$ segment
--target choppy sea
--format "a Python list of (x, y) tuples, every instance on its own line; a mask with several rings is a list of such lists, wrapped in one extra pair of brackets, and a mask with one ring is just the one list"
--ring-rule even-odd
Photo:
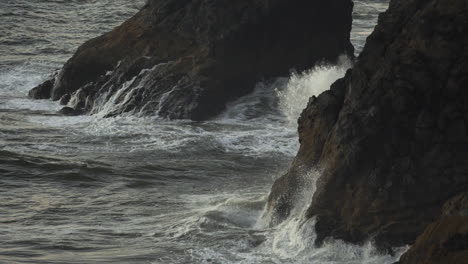
[[(56, 113), (60, 106), (50, 100), (31, 100), (27, 98), (28, 90), (46, 79), (50, 73), (61, 67), (82, 42), (112, 29), (137, 12), (144, 0), (1, 0), (0, 5), (0, 263), (269, 263), (393, 263), (399, 256), (378, 255), (370, 242), (363, 246), (349, 245), (340, 241), (329, 241), (319, 249), (312, 244), (314, 236), (313, 219), (301, 223), (301, 208), (282, 225), (270, 229), (265, 223), (264, 209), (269, 190), (275, 179), (285, 173), (298, 149), (296, 121), (308, 98), (325, 90), (350, 67), (350, 62), (344, 57), (338, 65), (323, 65), (289, 77), (259, 83), (253, 93), (229, 104), (227, 110), (218, 117), (206, 122), (170, 121), (156, 117), (123, 116), (103, 119), (99, 114), (91, 116), (64, 117)], [(387, 0), (355, 0), (352, 40), (358, 54), (375, 25), (378, 14), (388, 8)], [(303, 196), (304, 204), (311, 199), (311, 192)], [(311, 173), (310, 179), (318, 177)]]

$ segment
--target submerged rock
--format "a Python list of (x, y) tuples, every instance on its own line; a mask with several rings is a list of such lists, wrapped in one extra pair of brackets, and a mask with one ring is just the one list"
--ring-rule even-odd
[(64, 107), (57, 113), (63, 114), (61, 115), (72, 116), (77, 116), (82, 114), (82, 111), (78, 110), (80, 109), (76, 109), (69, 107)]
[(173, 118), (208, 119), (223, 110), (227, 102), (250, 92), (260, 79), (287, 75), (291, 69), (304, 70), (321, 61), (335, 61), (341, 53), (352, 55), (353, 49), (349, 39), (352, 19), (352, 0), (298, 0), (294, 1), (276, 0), (239, 1), (223, 0), (150, 0), (139, 13), (112, 31), (83, 44), (61, 70), (54, 83), (50, 97), (55, 101), (69, 93), (72, 97), (71, 102), (82, 105), (84, 112), (105, 112), (106, 117), (129, 112)]
[[(316, 217), (317, 243), (321, 243), (327, 236), (359, 244), (372, 238), (381, 249), (415, 243), (416, 239), (439, 215), (445, 202), (450, 198), (468, 189), (468, 41), (468, 6), (465, 0), (392, 0), (389, 9), (379, 17), (378, 25), (368, 39), (365, 47), (353, 69), (347, 72), (346, 76), (335, 83), (330, 90), (311, 100), (299, 119), (300, 150), (289, 172), (275, 182), (269, 198), (268, 209), (275, 215), (273, 224), (287, 217), (294, 206), (304, 169), (318, 168), (322, 174), (317, 183), (317, 190), (307, 211), (307, 217)], [(443, 233), (445, 229), (435, 226), (434, 228)], [(466, 218), (462, 222), (466, 225)]]

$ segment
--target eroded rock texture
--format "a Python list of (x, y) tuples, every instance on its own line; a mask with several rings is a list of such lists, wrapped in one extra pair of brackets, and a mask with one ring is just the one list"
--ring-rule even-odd
[(402, 256), (398, 264), (464, 264), (468, 262), (468, 193), (464, 193), (450, 200), (443, 206), (442, 214), (438, 220), (428, 226), (418, 238), (416, 242), (409, 251)]
[[(440, 215), (442, 206), (450, 198), (468, 189), (468, 2), (464, 0), (392, 0), (388, 11), (381, 15), (378, 22), (354, 68), (332, 86), (330, 90), (311, 100), (299, 119), (300, 150), (289, 173), (275, 183), (269, 198), (269, 209), (275, 213), (278, 222), (288, 216), (296, 198), (295, 193), (301, 186), (301, 172), (306, 168), (317, 168), (323, 173), (317, 184), (317, 188), (307, 213), (307, 217), (317, 216), (316, 230), (319, 244), (326, 236), (357, 243), (373, 238), (381, 248), (413, 244), (426, 227)], [(432, 228), (446, 232), (435, 224)]]
[[(303, 70), (320, 61), (335, 61), (341, 53), (352, 55), (353, 48), (349, 40), (352, 18), (352, 0), (257, 0), (253, 1), (209, 0), (150, 0), (139, 13), (112, 31), (83, 44), (66, 64), (55, 79), (49, 98), (66, 103), (77, 112), (89, 113), (105, 110), (107, 116), (130, 112), (174, 118), (206, 119), (217, 114), (224, 109), (226, 102), (252, 91), (256, 82), (262, 79), (288, 74), (290, 69)], [(43, 98), (42, 88), (36, 88), (29, 94), (35, 98)]]

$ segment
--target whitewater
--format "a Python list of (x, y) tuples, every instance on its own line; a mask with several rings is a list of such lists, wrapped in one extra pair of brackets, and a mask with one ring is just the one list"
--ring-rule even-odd
[[(289, 77), (259, 82), (253, 93), (230, 103), (224, 113), (207, 122), (165, 120), (156, 116), (146, 117), (133, 113), (111, 118), (104, 118), (116, 105), (104, 103), (93, 115), (68, 117), (56, 113), (62, 107), (50, 100), (31, 100), (27, 98), (28, 90), (46, 79), (51, 72), (60, 68), (82, 42), (109, 30), (136, 13), (145, 1), (103, 0), (69, 1), (24, 1), (0, 1), (0, 129), (0, 263), (337, 263), (394, 263), (406, 248), (396, 249), (394, 255), (380, 255), (372, 245), (372, 241), (360, 246), (346, 244), (342, 241), (328, 240), (320, 247), (314, 247), (314, 219), (304, 221), (302, 215), (310, 202), (319, 171), (304, 172), (307, 182), (290, 218), (277, 227), (269, 227), (265, 206), (269, 191), (275, 179), (285, 173), (298, 149), (297, 119), (311, 96), (321, 94), (353, 64), (348, 58), (342, 57), (337, 65), (320, 65), (304, 72), (292, 72)], [(358, 55), (375, 24), (378, 14), (387, 8), (388, 1), (360, 0), (355, 2), (352, 41)]]

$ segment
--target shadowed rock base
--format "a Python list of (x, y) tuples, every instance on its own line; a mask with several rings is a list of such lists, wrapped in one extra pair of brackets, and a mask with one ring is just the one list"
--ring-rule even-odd
[(422, 234), (417, 238), (416, 242), (409, 251), (402, 256), (398, 264), (464, 264), (468, 263), (468, 193), (460, 195), (446, 203), (443, 209), (443, 213), (438, 220), (428, 226)]

